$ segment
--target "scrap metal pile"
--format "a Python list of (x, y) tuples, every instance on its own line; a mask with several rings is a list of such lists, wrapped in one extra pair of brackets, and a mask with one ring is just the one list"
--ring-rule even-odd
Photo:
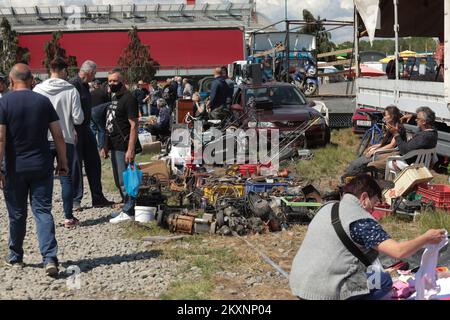
[(169, 176), (169, 167), (165, 160), (159, 160), (140, 165), (144, 177), (137, 200), (137, 205), (159, 207), (156, 216), (157, 224), (174, 232), (190, 234), (197, 233), (216, 233), (222, 235), (230, 235), (234, 232), (240, 235), (280, 231), (287, 228), (290, 224), (309, 223), (322, 201), (320, 192), (311, 185), (306, 185), (302, 180), (291, 177), (286, 169), (270, 176), (259, 176), (260, 167), (256, 165), (234, 165), (227, 167), (212, 167), (189, 165), (185, 168), (183, 175)]

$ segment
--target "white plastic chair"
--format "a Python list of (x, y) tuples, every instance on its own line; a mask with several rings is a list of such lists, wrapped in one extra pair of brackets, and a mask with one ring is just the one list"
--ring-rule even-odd
[(438, 158), (437, 159), (436, 147), (431, 149), (420, 149), (411, 151), (404, 155), (400, 156), (392, 156), (387, 158), (385, 172), (385, 180), (388, 180), (391, 175), (396, 176), (398, 172), (389, 168), (390, 161), (397, 160), (401, 160), (407, 162), (406, 160), (415, 157), (417, 157), (414, 164), (418, 165), (422, 164), (424, 166), (428, 168), (433, 164), (437, 162)]

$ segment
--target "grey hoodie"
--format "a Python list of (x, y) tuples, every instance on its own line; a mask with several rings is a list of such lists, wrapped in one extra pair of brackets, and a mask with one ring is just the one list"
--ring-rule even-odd
[[(75, 132), (74, 125), (78, 125), (82, 123), (84, 119), (84, 115), (81, 106), (80, 97), (78, 92), (75, 87), (65, 80), (57, 78), (50, 78), (35, 86), (34, 91), (48, 97), (52, 103), (58, 115), (65, 142), (73, 145), (75, 141)], [(49, 140), (53, 140), (50, 134), (49, 135)]]

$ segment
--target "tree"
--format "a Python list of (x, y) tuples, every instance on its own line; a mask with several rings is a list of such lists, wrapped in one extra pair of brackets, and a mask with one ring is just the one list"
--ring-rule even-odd
[[(407, 38), (399, 38), (399, 52), (406, 50), (411, 50), (417, 52), (434, 52), (436, 48), (436, 42), (433, 38), (413, 37)], [(387, 55), (393, 55), (395, 50), (395, 41), (392, 39), (375, 39), (371, 45), (369, 41), (363, 40), (359, 40), (359, 47), (360, 51), (376, 51), (385, 53)], [(348, 41), (338, 45), (338, 49), (352, 48), (353, 42)]]
[(119, 57), (118, 64), (125, 72), (126, 81), (129, 83), (136, 83), (140, 80), (147, 82), (151, 81), (158, 70), (159, 64), (156, 60), (152, 59), (150, 53), (150, 47), (141, 43), (136, 26), (133, 26), (131, 30), (127, 33), (130, 40), (128, 46), (123, 51), (122, 56)]
[(0, 24), (2, 40), (2, 45), (0, 49), (0, 61), (1, 59), (0, 71), (7, 74), (14, 64), (21, 62), (24, 63), (28, 63), (30, 58), (29, 49), (18, 46), (18, 39), (16, 31), (12, 30), (11, 26), (8, 20), (4, 16)]
[(325, 30), (327, 29), (323, 25), (322, 21), (319, 15), (317, 19), (313, 16), (311, 12), (305, 9), (303, 11), (303, 20), (308, 23), (300, 29), (300, 33), (307, 34), (311, 34), (316, 36), (316, 49), (317, 53), (323, 53), (332, 51), (336, 49), (336, 45), (331, 41), (331, 34)]
[(50, 71), (50, 63), (54, 58), (59, 57), (63, 59), (67, 62), (68, 66), (68, 70), (69, 76), (74, 76), (78, 72), (77, 61), (75, 56), (66, 56), (66, 51), (61, 45), (59, 41), (63, 35), (62, 31), (57, 31), (52, 33), (52, 37), (51, 40), (45, 43), (45, 48), (44, 48), (46, 56), (43, 64), (47, 70), (48, 74)]

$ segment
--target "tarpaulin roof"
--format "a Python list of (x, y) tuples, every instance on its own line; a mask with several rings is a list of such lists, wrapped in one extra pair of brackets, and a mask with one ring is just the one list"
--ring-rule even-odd
[[(398, 0), (398, 11), (399, 37), (406, 37), (413, 36), (420, 37), (437, 37), (444, 34), (444, 0)], [(354, 0), (358, 10), (359, 25), (366, 23), (368, 32), (376, 20), (375, 37), (394, 37), (394, 8), (392, 0), (378, 0), (379, 12), (373, 8), (375, 0)], [(379, 16), (377, 20), (377, 13)]]

